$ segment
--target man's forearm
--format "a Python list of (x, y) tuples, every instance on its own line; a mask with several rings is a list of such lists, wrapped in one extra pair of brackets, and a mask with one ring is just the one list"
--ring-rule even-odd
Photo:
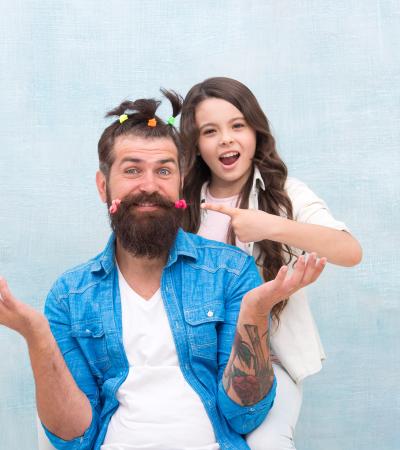
[(223, 375), (223, 386), (228, 396), (234, 401), (242, 405), (252, 405), (263, 399), (273, 384), (274, 376), (270, 359), (269, 340), (268, 334), (270, 313), (274, 305), (287, 298), (299, 289), (315, 281), (322, 271), (326, 263), (326, 258), (317, 259), (313, 252), (306, 261), (303, 255), (299, 257), (294, 270), (290, 276), (286, 276), (288, 270), (287, 266), (281, 267), (274, 280), (266, 282), (248, 292), (243, 298), (236, 328), (236, 333), (229, 360)]
[(66, 364), (45, 318), (42, 325), (30, 336), (26, 338), (36, 386), (36, 398), (39, 417), (49, 431), (64, 440), (70, 440), (84, 434), (85, 430), (90, 426), (92, 418), (92, 411), (90, 403), (87, 397), (77, 386)]
[(223, 379), (223, 384), (226, 392), (231, 399), (237, 403), (247, 406), (254, 404), (262, 400), (269, 391), (273, 383), (274, 375), (270, 358), (268, 327), (268, 317), (255, 315), (253, 311), (243, 301), (241, 310), (239, 315), (234, 342), (228, 363), (225, 369)]

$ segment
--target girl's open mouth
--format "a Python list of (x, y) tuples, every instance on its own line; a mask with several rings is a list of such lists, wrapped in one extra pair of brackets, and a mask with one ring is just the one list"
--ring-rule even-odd
[(223, 165), (224, 165), (228, 166), (233, 164), (237, 161), (240, 156), (240, 154), (239, 152), (231, 151), (233, 152), (228, 152), (220, 156), (219, 159)]

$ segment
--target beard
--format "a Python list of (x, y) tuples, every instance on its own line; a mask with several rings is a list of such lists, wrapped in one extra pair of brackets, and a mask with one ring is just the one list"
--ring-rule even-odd
[[(111, 227), (123, 248), (134, 256), (139, 257), (145, 257), (152, 259), (163, 257), (168, 254), (174, 243), (179, 228), (182, 222), (183, 210), (174, 208), (174, 203), (159, 194), (155, 193), (150, 195), (142, 193), (135, 195), (131, 195), (123, 198), (117, 210), (114, 214), (109, 214)], [(159, 208), (152, 211), (138, 211), (136, 207), (145, 203), (151, 203)], [(110, 207), (112, 200), (109, 192), (107, 192), (107, 202)]]

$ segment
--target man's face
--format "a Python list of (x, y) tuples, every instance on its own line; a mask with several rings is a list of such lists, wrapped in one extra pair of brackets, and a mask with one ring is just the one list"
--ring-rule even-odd
[(117, 198), (121, 200), (121, 204), (115, 214), (110, 215), (111, 225), (123, 247), (136, 256), (159, 257), (167, 253), (173, 243), (182, 218), (182, 211), (174, 208), (174, 202), (179, 199), (180, 179), (177, 150), (173, 141), (166, 138), (148, 139), (130, 135), (117, 138), (113, 149), (115, 158), (107, 181), (102, 173), (98, 172), (96, 180), (101, 198), (110, 205), (112, 201)]

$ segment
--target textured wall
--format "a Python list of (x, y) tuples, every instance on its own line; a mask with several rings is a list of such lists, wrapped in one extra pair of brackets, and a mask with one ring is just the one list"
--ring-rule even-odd
[[(125, 97), (157, 96), (159, 86), (178, 89), (184, 94), (191, 85), (209, 76), (224, 75), (237, 78), (253, 89), (271, 120), (279, 148), (293, 175), (303, 179), (327, 201), (335, 216), (348, 224), (364, 247), (364, 262), (354, 270), (330, 267), (312, 291), (312, 304), (328, 356), (323, 372), (306, 381), (304, 406), (298, 428), (298, 450), (398, 450), (400, 410), (399, 375), (399, 281), (395, 274), (399, 248), (399, 184), (400, 2), (395, 0), (281, 1), (112, 1), (2, 1), (0, 17), (1, 154), (0, 165), (0, 273), (7, 277), (14, 292), (39, 309), (51, 283), (61, 271), (99, 252), (109, 231), (104, 208), (97, 198), (94, 181), (97, 138), (107, 122), (102, 119), (104, 112)], [(24, 341), (15, 334), (0, 328), (0, 450), (35, 450), (34, 389)]]

